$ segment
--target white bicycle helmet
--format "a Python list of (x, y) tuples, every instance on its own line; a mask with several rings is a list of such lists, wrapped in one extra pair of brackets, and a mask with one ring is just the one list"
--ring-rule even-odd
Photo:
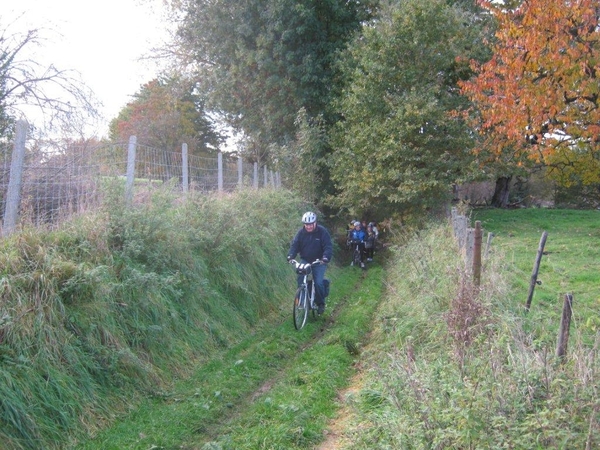
[(304, 213), (302, 217), (302, 223), (305, 224), (311, 224), (316, 222), (317, 221), (317, 217), (315, 213), (310, 211), (305, 213)]

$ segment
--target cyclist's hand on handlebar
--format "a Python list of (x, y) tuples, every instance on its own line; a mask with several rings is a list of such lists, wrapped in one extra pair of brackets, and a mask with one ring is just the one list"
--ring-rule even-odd
[(326, 264), (329, 262), (328, 258), (324, 257), (323, 256), (322, 261), (325, 265)]
[(293, 259), (292, 258), (289, 254), (287, 257), (287, 261), (289, 262)]

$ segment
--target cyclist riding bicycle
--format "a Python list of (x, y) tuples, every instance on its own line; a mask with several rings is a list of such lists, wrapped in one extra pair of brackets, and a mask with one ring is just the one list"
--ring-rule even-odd
[[(365, 267), (364, 261), (365, 245), (365, 240), (366, 234), (364, 230), (363, 230), (359, 221), (354, 222), (354, 228), (349, 234), (349, 240), (352, 245), (359, 244), (360, 258), (360, 267), (363, 268)], [(354, 261), (352, 261), (351, 265), (354, 265)]]
[[(323, 226), (317, 224), (317, 217), (314, 212), (308, 211), (302, 217), (303, 227), (299, 229), (292, 241), (287, 257), (288, 262), (294, 258), (299, 252), (302, 263), (311, 263), (317, 260), (321, 260), (325, 263), (331, 261), (333, 254), (333, 247), (331, 237), (327, 229)], [(315, 302), (318, 308), (318, 314), (322, 314), (325, 309), (325, 295), (324, 280), (327, 264), (320, 264), (312, 268), (316, 294)], [(303, 275), (298, 275), (298, 286), (300, 286), (303, 280)]]

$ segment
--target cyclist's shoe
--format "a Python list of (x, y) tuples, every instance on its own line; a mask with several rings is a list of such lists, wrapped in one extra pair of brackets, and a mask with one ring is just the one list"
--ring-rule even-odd
[(350, 265), (353, 266), (354, 264), (353, 260)]
[(361, 261), (360, 266), (363, 270), (365, 267), (365, 266), (364, 262), (362, 262)]
[(367, 258), (367, 262), (371, 262), (374, 260), (371, 258)]
[(322, 315), (324, 313), (325, 309), (325, 305), (324, 304), (322, 305), (318, 305), (318, 307), (317, 311), (318, 315)]

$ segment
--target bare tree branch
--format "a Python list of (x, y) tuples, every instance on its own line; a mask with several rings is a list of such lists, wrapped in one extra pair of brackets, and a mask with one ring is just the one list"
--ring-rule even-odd
[(43, 40), (40, 29), (30, 29), (25, 32), (11, 32), (10, 26), (0, 25), (0, 120), (4, 119), (4, 127), (0, 122), (0, 134), (10, 121), (20, 117), (32, 121), (31, 114), (41, 118), (44, 131), (48, 132), (54, 129), (64, 130), (75, 125), (79, 126), (87, 120), (91, 121), (98, 117), (97, 103), (91, 90), (85, 84), (75, 70), (61, 70), (52, 65), (44, 66), (28, 55), (30, 49), (43, 46)]

